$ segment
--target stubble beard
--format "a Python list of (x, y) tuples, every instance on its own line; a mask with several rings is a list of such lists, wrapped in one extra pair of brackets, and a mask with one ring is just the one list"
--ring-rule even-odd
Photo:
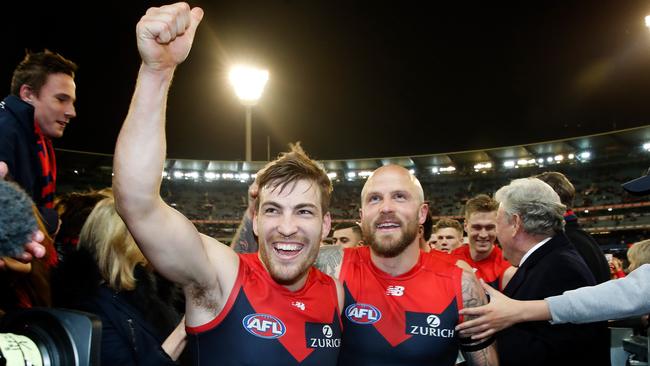
[[(402, 229), (401, 233), (398, 238), (394, 238), (390, 235), (382, 235), (377, 233), (377, 229), (374, 223), (363, 222), (362, 225), (364, 240), (365, 243), (369, 243), (372, 250), (378, 256), (386, 258), (394, 258), (401, 254), (408, 246), (414, 242), (418, 234), (418, 225), (416, 220), (411, 224), (404, 224), (403, 220), (398, 220)], [(378, 221), (383, 218), (381, 217), (376, 220)]]
[[(284, 286), (292, 285), (299, 281), (309, 270), (314, 263), (318, 254), (319, 247), (311, 244), (309, 240), (301, 240), (305, 245), (303, 249), (307, 248), (308, 252), (299, 254), (297, 261), (288, 266), (272, 260), (273, 253), (270, 254), (265, 243), (260, 243), (260, 258), (272, 279), (277, 283)], [(275, 249), (272, 248), (269, 250), (273, 251)]]

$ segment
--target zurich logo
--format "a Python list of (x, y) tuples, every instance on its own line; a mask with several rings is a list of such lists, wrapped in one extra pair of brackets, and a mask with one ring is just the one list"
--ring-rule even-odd
[(346, 317), (351, 321), (358, 324), (372, 324), (378, 321), (381, 317), (381, 312), (375, 307), (368, 304), (357, 303), (349, 305), (346, 309), (345, 312)]
[(330, 325), (326, 325), (322, 328), (322, 332), (325, 337), (330, 338), (332, 337), (333, 333), (333, 331)]
[(437, 328), (440, 324), (440, 320), (438, 316), (434, 315), (429, 315), (427, 318), (427, 322), (430, 327)]
[(275, 339), (284, 335), (286, 331), (286, 327), (280, 319), (268, 314), (261, 314), (250, 314), (243, 318), (243, 327), (250, 333), (258, 337), (268, 339)]

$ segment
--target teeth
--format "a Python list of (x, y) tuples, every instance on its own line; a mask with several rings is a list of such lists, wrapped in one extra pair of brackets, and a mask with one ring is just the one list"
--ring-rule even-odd
[(388, 228), (399, 227), (399, 225), (394, 223), (384, 223), (377, 225), (377, 227), (382, 228)]
[(275, 248), (279, 250), (288, 251), (297, 251), (301, 249), (301, 245), (296, 244), (284, 243), (278, 243), (280, 244), (276, 244)]

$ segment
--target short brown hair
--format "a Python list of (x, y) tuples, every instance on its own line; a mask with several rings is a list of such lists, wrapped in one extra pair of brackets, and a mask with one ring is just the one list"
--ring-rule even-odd
[(435, 233), (444, 228), (450, 228), (454, 229), (459, 232), (459, 237), (462, 238), (464, 234), (464, 230), (463, 227), (460, 222), (454, 219), (444, 218), (442, 218), (438, 220), (438, 221), (433, 227), (433, 228), (432, 232)]
[(62, 73), (68, 75), (74, 78), (77, 68), (76, 64), (57, 53), (52, 52), (46, 49), (42, 52), (32, 53), (28, 51), (22, 61), (18, 64), (13, 73), (11, 84), (10, 93), (14, 95), (19, 96), (21, 85), (28, 85), (38, 96), (42, 86), (46, 83), (48, 75)]
[(485, 212), (485, 213), (497, 211), (499, 205), (497, 201), (485, 194), (480, 194), (470, 199), (466, 202), (465, 209), (465, 219), (467, 220), (472, 213), (479, 212)]
[[(282, 154), (275, 160), (267, 164), (258, 174), (256, 180), (260, 191), (263, 187), (268, 186), (273, 189), (279, 188), (281, 193), (289, 184), (294, 184), (301, 180), (309, 180), (317, 184), (320, 190), (321, 196), (321, 207), (323, 215), (329, 211), (330, 198), (333, 189), (332, 184), (327, 174), (320, 164), (308, 157), (298, 142), (295, 144), (290, 144), (290, 151)], [(259, 202), (255, 208), (258, 209)]]
[(561, 201), (566, 207), (568, 211), (573, 208), (575, 197), (575, 188), (573, 185), (564, 174), (557, 172), (544, 172), (533, 177), (541, 180), (550, 186), (557, 193)]

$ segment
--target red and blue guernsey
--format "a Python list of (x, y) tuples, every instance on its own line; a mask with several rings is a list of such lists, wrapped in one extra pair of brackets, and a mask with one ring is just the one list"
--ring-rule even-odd
[(462, 245), (459, 247), (452, 251), (451, 255), (457, 259), (461, 259), (468, 263), (471, 267), (475, 269), (475, 273), (476, 277), (483, 280), (492, 287), (498, 290), (502, 290), (503, 273), (512, 265), (507, 260), (503, 258), (502, 250), (495, 245), (489, 256), (482, 260), (478, 261), (474, 261), (471, 257), (469, 245)]
[(305, 286), (297, 292), (292, 292), (273, 281), (255, 253), (239, 254), (240, 264), (236, 282), (224, 308), (216, 318), (207, 324), (196, 327), (187, 327), (189, 349), (195, 365), (336, 365), (341, 343), (341, 321), (337, 298), (336, 286), (333, 279), (314, 268), (310, 269)]
[(344, 333), (339, 365), (454, 365), (457, 357), (459, 346), (454, 329), (459, 321), (458, 311), (462, 308), (461, 280), (462, 270), (449, 262), (438, 260), (434, 257), (421, 252), (417, 263), (412, 270), (402, 275), (394, 277), (378, 269), (371, 261), (369, 247), (345, 248), (340, 277), (345, 289), (345, 306), (343, 319)]

